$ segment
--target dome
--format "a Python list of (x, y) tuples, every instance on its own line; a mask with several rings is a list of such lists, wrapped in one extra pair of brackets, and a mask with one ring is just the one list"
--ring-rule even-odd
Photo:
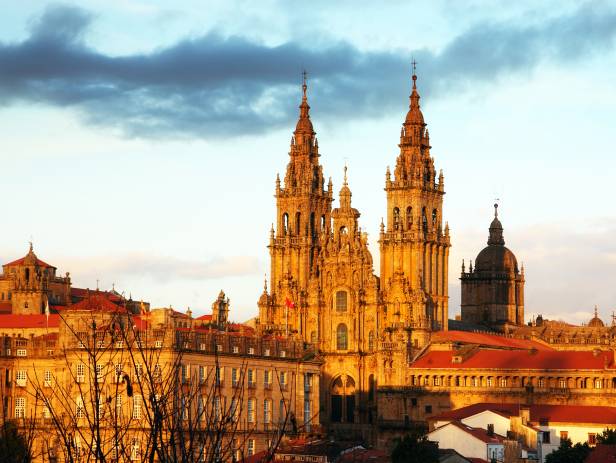
[(518, 267), (517, 260), (513, 252), (503, 245), (487, 245), (478, 255), (475, 262), (475, 271), (480, 272), (482, 271), (514, 273), (518, 274)]
[(298, 133), (313, 134), (314, 132), (312, 123), (309, 117), (300, 117), (300, 118), (297, 123), (295, 132)]
[(596, 317), (593, 317), (590, 321), (588, 325), (590, 327), (595, 327), (593, 328), (599, 327), (603, 327), (605, 326), (603, 322), (600, 318)]
[(494, 204), (495, 212), (494, 218), (490, 225), (489, 232), (489, 238), (487, 242), (488, 246), (483, 249), (478, 255), (475, 262), (475, 271), (506, 273), (518, 274), (518, 267), (517, 260), (513, 252), (506, 247), (503, 235), (503, 228), (498, 216), (498, 205)]
[(594, 317), (589, 321), (588, 326), (594, 328), (601, 328), (605, 326), (603, 322), (598, 316), (598, 310), (597, 306), (595, 306), (594, 313)]

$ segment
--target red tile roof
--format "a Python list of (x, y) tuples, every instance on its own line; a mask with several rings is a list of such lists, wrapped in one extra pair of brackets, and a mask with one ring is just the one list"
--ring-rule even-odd
[(212, 319), (212, 315), (210, 314), (208, 315), (203, 315), (199, 317), (196, 318), (196, 320), (205, 321), (210, 321)]
[(527, 405), (496, 403), (480, 403), (449, 411), (429, 418), (432, 421), (459, 420), (472, 416), (484, 411), (489, 410), (507, 416), (519, 416), (519, 410), (522, 408), (528, 408), (530, 412), (530, 421), (536, 423), (545, 420), (551, 423), (587, 423), (616, 425), (616, 407), (589, 406), (567, 405)]
[(610, 445), (598, 444), (591, 452), (584, 461), (584, 463), (616, 463), (616, 445)]
[(93, 290), (81, 288), (71, 287), (71, 297), (78, 299), (83, 299), (87, 297), (92, 293), (96, 293), (104, 295), (110, 300), (114, 302), (118, 302), (123, 301), (122, 296), (112, 291), (107, 291)]
[(72, 305), (67, 307), (67, 310), (71, 310), (106, 311), (114, 311), (126, 312), (125, 308), (111, 301), (107, 293), (91, 291), (88, 297)]
[[(3, 263), (3, 267), (8, 266), (13, 266), (22, 265), (27, 256), (25, 256), (21, 258), (11, 262), (4, 264)], [(56, 268), (55, 266), (48, 264), (37, 257), (36, 260), (36, 265), (40, 266), (41, 267)]]
[(452, 357), (456, 355), (457, 351), (430, 351), (411, 364), (413, 368), (456, 369), (505, 369), (554, 370), (580, 370), (614, 368), (613, 353), (600, 351), (597, 355), (592, 351), (566, 351), (544, 350), (533, 351), (529, 350), (507, 350), (479, 349), (460, 363), (452, 363)]
[(452, 342), (467, 344), (475, 344), (485, 346), (501, 347), (506, 348), (529, 349), (534, 348), (544, 350), (553, 350), (550, 347), (535, 341), (521, 339), (511, 338), (500, 335), (460, 331), (439, 331), (432, 334), (431, 340), (433, 343)]
[(488, 435), (487, 430), (483, 428), (475, 428), (467, 426), (462, 423), (458, 421), (452, 421), (450, 424), (458, 428), (472, 436), (484, 442), (489, 444), (493, 444), (502, 443), (505, 438), (497, 434)]
[(59, 316), (56, 314), (50, 314), (48, 325), (47, 322), (46, 315), (42, 314), (28, 315), (9, 314), (7, 315), (0, 315), (0, 329), (41, 328), (57, 328), (59, 325)]

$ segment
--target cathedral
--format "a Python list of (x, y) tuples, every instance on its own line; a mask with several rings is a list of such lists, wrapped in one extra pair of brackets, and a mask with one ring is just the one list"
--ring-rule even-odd
[(393, 173), (387, 167), (384, 188), (387, 200), (386, 223), (381, 223), (379, 236), (380, 274), (375, 276), (373, 258), (368, 248), (368, 238), (359, 225), (360, 212), (352, 204), (352, 194), (345, 167), (343, 184), (338, 195), (338, 207), (333, 207), (334, 191), (331, 179), (326, 183), (319, 152), (319, 145), (310, 116), (305, 78), (298, 120), (290, 144), (289, 158), (284, 178), (277, 177), (275, 187), (277, 218), (270, 232), (269, 249), (271, 259), (270, 282), (259, 299), (258, 329), (265, 333), (291, 335), (317, 346), (323, 359), (321, 386), (321, 421), (332, 429), (368, 429), (375, 418), (377, 385), (402, 386), (406, 379), (405, 372), (410, 359), (429, 343), (432, 330), (448, 330), (448, 258), (450, 245), (449, 228), (443, 225), (444, 176), (435, 169), (428, 131), (420, 108), (417, 76), (413, 74), (409, 109), (401, 129), (398, 155)]

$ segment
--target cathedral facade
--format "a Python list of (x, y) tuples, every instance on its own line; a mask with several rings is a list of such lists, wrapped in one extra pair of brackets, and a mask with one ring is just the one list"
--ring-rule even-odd
[(387, 200), (386, 223), (382, 223), (379, 237), (380, 259), (380, 277), (374, 274), (373, 258), (368, 248), (368, 236), (359, 226), (360, 212), (352, 206), (352, 195), (345, 168), (344, 181), (338, 196), (338, 207), (333, 208), (334, 192), (331, 178), (326, 185), (319, 153), (319, 146), (310, 116), (305, 80), (299, 117), (291, 142), (287, 168), (283, 179), (276, 178), (275, 193), (277, 209), (276, 226), (271, 229), (269, 243), (271, 262), (269, 291), (266, 286), (259, 300), (259, 329), (265, 333), (289, 334), (317, 346), (323, 361), (321, 385), (321, 421), (335, 429), (356, 429), (364, 424), (368, 430), (376, 415), (376, 385), (402, 385), (405, 381), (405, 370), (412, 355), (427, 345), (433, 330), (446, 330), (448, 317), (448, 256), (450, 244), (448, 225), (443, 226), (444, 176), (436, 171), (430, 152), (429, 134), (420, 107), (415, 74), (413, 82), (409, 110), (401, 129), (398, 155), (393, 175), (387, 167), (385, 186)]

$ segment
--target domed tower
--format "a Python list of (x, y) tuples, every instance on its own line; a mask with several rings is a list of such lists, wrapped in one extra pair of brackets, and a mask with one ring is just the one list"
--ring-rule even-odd
[(524, 324), (524, 269), (519, 270), (516, 257), (512, 251), (505, 247), (502, 224), (498, 218), (498, 205), (494, 204), (495, 216), (490, 226), (488, 244), (477, 256), (474, 270), (471, 262), (467, 273), (463, 262), (461, 277), (461, 318), (463, 322), (485, 325), (496, 330), (503, 331), (509, 326), (516, 326)]

